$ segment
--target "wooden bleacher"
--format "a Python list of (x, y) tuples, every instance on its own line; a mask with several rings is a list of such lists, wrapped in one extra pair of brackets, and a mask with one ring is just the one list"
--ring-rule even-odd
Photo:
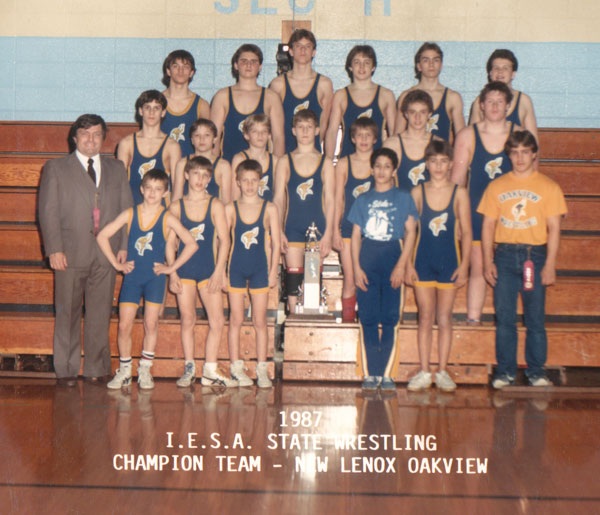
[[(600, 261), (597, 256), (600, 249), (600, 225), (595, 215), (600, 207), (600, 129), (540, 129), (540, 170), (558, 182), (565, 193), (569, 212), (562, 225), (562, 236), (558, 259), (558, 279), (556, 285), (547, 289), (548, 367), (578, 366), (589, 367), (600, 367), (600, 304), (597, 299), (600, 292)], [(356, 360), (358, 329), (357, 324), (342, 324), (333, 329), (331, 323), (311, 323), (291, 316), (286, 322), (284, 335), (285, 357), (283, 365), (283, 379), (357, 381)], [(481, 327), (467, 327), (464, 323), (466, 316), (466, 288), (458, 291), (454, 312), (456, 320), (449, 369), (457, 383), (486, 383), (491, 366), (495, 363), (492, 291), (489, 287), (484, 310), (484, 320), (488, 321)], [(407, 288), (404, 306), (404, 322), (400, 330), (400, 347), (397, 380), (404, 382), (420, 369), (416, 336), (416, 305), (412, 288)], [(341, 293), (341, 277), (330, 277), (324, 281), (330, 295), (328, 302), (330, 310)], [(524, 364), (524, 328), (519, 328), (519, 363)], [(436, 335), (432, 350), (432, 364), (437, 360)], [(519, 302), (519, 314), (523, 310)]]
[[(0, 122), (0, 355), (51, 355), (53, 326), (53, 274), (44, 259), (37, 224), (36, 201), (41, 169), (46, 160), (68, 152), (67, 138), (69, 123)], [(559, 183), (567, 197), (569, 213), (562, 227), (563, 232), (558, 262), (559, 280), (547, 293), (548, 333), (548, 366), (600, 366), (600, 229), (600, 222), (594, 217), (600, 206), (600, 129), (540, 129), (541, 170)], [(332, 321), (305, 320), (292, 316), (286, 320), (283, 335), (284, 350), (283, 379), (357, 381), (355, 361), (358, 337), (358, 324), (336, 324)], [(490, 292), (483, 311), (488, 323), (479, 329), (460, 325), (466, 314), (465, 288), (459, 291), (455, 305), (456, 325), (449, 369), (459, 383), (485, 383), (494, 360), (493, 309)], [(173, 377), (180, 374), (183, 367), (175, 298), (168, 293), (166, 304), (167, 320), (161, 321), (156, 361), (153, 371), (156, 376)], [(400, 330), (401, 347), (397, 380), (404, 381), (419, 369), (416, 339), (416, 308), (413, 292), (407, 288), (404, 313), (405, 322)], [(102, 152), (112, 155), (120, 138), (136, 129), (134, 124), (111, 124)], [(276, 318), (279, 302), (273, 294), (269, 301), (269, 355), (273, 357), (280, 333)], [(255, 356), (252, 327), (246, 325), (242, 332), (242, 355), (250, 364), (251, 373)], [(332, 312), (341, 293), (341, 275), (324, 279), (329, 293), (328, 303)], [(196, 357), (201, 362), (204, 356), (204, 341), (207, 329), (206, 321), (200, 319), (196, 329), (197, 342)], [(142, 325), (138, 323), (134, 332), (134, 356), (141, 353)], [(117, 359), (116, 336), (117, 318), (113, 317), (111, 324), (111, 354)], [(524, 331), (520, 330), (519, 362), (524, 363), (523, 349)], [(221, 352), (225, 362), (227, 331), (224, 331)], [(120, 282), (119, 277), (115, 291), (115, 306)], [(437, 359), (434, 341), (433, 362)]]
[[(49, 159), (66, 154), (70, 150), (67, 141), (70, 124), (55, 123), (0, 122), (0, 356), (51, 355), (53, 340), (53, 300), (54, 276), (43, 256), (41, 237), (37, 223), (37, 192), (43, 165)], [(179, 323), (175, 296), (168, 291), (166, 298), (165, 320), (161, 320), (158, 345), (153, 370), (155, 377), (178, 377), (183, 369), (183, 356), (180, 341)], [(241, 356), (246, 362), (251, 376), (255, 375), (256, 352), (252, 325), (247, 321), (241, 331)], [(274, 374), (273, 354), (279, 329), (276, 323), (278, 296), (275, 292), (269, 298), (268, 311), (270, 372)], [(136, 129), (136, 124), (111, 124), (101, 152), (112, 156), (119, 140)], [(196, 339), (196, 360), (201, 366), (204, 358), (204, 343), (208, 330), (207, 321), (202, 318), (203, 310), (199, 302), (199, 320), (195, 329)], [(118, 320), (115, 314), (111, 320), (110, 342), (114, 368), (118, 367), (118, 352), (116, 341)], [(133, 356), (140, 356), (143, 333), (141, 318), (135, 326), (133, 334)], [(222, 335), (219, 359), (223, 367), (228, 367), (227, 350), (227, 327)], [(116, 310), (122, 276), (118, 275), (113, 301)], [(229, 308), (225, 296), (225, 310)]]

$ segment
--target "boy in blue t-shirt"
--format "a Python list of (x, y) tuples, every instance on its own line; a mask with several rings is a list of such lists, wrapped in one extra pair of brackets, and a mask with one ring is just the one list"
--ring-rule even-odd
[[(395, 188), (394, 178), (398, 165), (398, 158), (395, 152), (387, 148), (381, 148), (372, 153), (371, 164), (374, 181), (374, 189), (358, 197), (351, 208), (348, 218), (353, 224), (351, 243), (352, 258), (357, 295), (359, 320), (361, 325), (361, 348), (360, 359), (364, 376), (363, 389), (374, 390), (379, 386), (383, 389), (395, 389), (393, 378), (395, 374), (397, 362), (396, 327), (400, 318), (400, 302), (406, 267), (412, 254), (416, 236), (417, 209), (410, 193)], [(382, 326), (381, 338), (378, 331), (380, 322)]]

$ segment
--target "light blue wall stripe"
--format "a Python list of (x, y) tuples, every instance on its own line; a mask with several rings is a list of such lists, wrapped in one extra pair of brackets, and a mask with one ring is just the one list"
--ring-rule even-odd
[[(97, 112), (110, 121), (133, 121), (133, 103), (142, 90), (152, 88), (163, 89), (160, 79), (163, 58), (173, 49), (185, 48), (192, 52), (197, 61), (197, 72), (191, 88), (209, 100), (219, 87), (231, 85), (230, 57), (240, 44), (250, 42), (260, 45), (266, 56), (260, 83), (266, 85), (276, 74), (275, 56), (278, 40), (243, 40), (88, 38), (0, 38), (0, 118), (12, 120), (72, 120), (82, 112)], [(522, 89), (532, 96), (540, 127), (600, 127), (600, 68), (592, 64), (600, 62), (600, 43), (440, 42), (445, 54), (442, 82), (461, 93), (465, 103), (465, 114), (486, 80), (485, 63), (490, 53), (497, 48), (511, 48), (519, 58), (519, 71), (514, 84), (517, 89)], [(345, 57), (353, 44), (366, 43), (374, 46), (379, 61), (374, 80), (398, 93), (414, 84), (413, 57), (421, 42), (320, 40), (314, 67), (332, 78), (336, 89), (349, 83), (344, 68)]]

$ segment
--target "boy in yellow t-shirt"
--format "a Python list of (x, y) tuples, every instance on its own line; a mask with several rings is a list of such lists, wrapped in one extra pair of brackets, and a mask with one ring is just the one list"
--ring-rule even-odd
[[(484, 215), (482, 230), (482, 242), (484, 273), (485, 279), (494, 289), (494, 301), (496, 313), (496, 347), (497, 371), (491, 385), (496, 389), (513, 384), (517, 368), (516, 354), (517, 350), (516, 307), (518, 292), (522, 293), (525, 325), (527, 329), (526, 344), (527, 377), (531, 386), (548, 386), (552, 384), (547, 378), (543, 367), (546, 361), (547, 341), (544, 323), (545, 287), (554, 283), (556, 278), (556, 263), (560, 234), (560, 219), (567, 211), (563, 194), (559, 186), (551, 179), (539, 173), (535, 167), (538, 145), (531, 131), (514, 131), (506, 141), (505, 150), (512, 163), (512, 171), (492, 181), (485, 191), (477, 211)], [(532, 261), (533, 268), (531, 285), (524, 281), (524, 275)]]

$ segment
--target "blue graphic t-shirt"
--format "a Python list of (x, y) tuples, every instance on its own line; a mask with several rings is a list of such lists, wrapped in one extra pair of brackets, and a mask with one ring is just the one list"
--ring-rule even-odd
[(404, 235), (404, 225), (409, 216), (418, 221), (418, 212), (412, 196), (407, 192), (394, 187), (384, 192), (372, 190), (359, 196), (355, 201), (348, 216), (350, 222), (360, 226), (364, 237), (376, 241), (389, 241), (402, 239)]

